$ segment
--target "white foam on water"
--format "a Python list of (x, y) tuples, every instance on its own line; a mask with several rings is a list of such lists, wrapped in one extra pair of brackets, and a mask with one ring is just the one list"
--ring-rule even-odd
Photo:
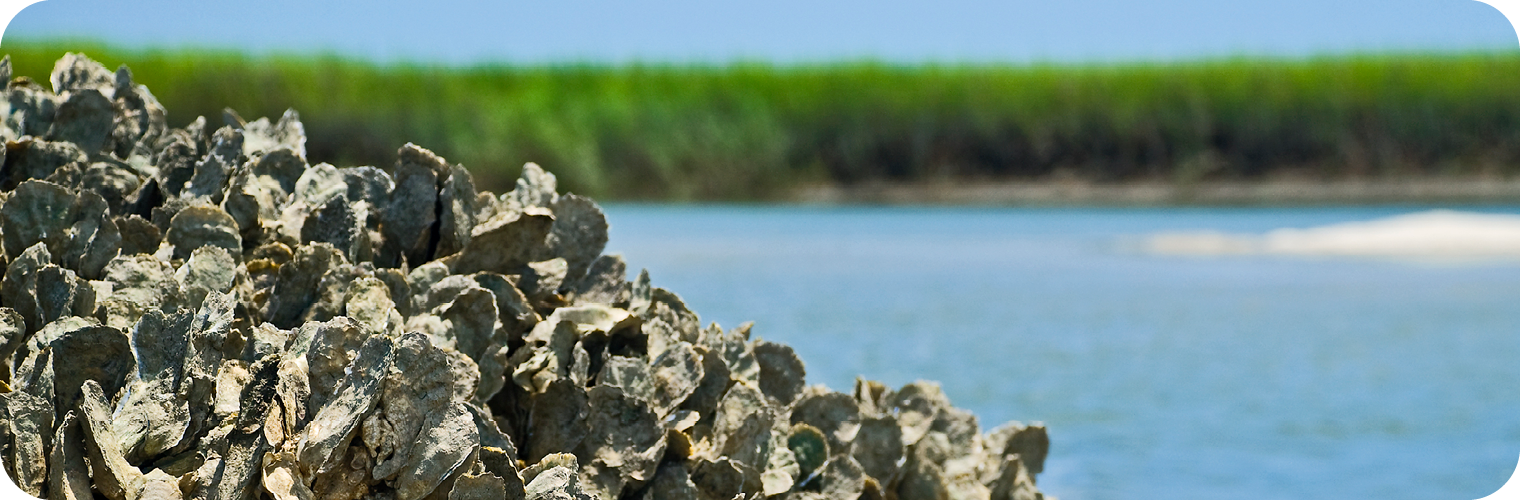
[(1465, 260), (1520, 259), (1520, 216), (1475, 213), (1446, 210), (1434, 210), (1369, 221), (1352, 222), (1309, 228), (1283, 228), (1260, 234), (1233, 234), (1208, 231), (1158, 233), (1147, 238), (1145, 246), (1150, 252), (1178, 255), (1247, 255), (1251, 254)]

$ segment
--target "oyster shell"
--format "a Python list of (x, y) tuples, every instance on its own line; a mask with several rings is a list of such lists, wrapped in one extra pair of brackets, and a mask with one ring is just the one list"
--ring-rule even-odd
[[(20, 78), (5, 88), (0, 175), (0, 413), (0, 463), (22, 490), (37, 497), (70, 499), (359, 500), (587, 499), (1040, 498), (1033, 477), (1042, 471), (1050, 442), (1043, 425), (1012, 423), (982, 435), (976, 416), (952, 406), (937, 384), (917, 381), (896, 390), (862, 379), (850, 395), (807, 386), (803, 361), (785, 344), (750, 338), (752, 325), (705, 327), (678, 294), (653, 285), (646, 270), (629, 282), (623, 257), (603, 254), (608, 241), (607, 217), (592, 199), (558, 191), (554, 175), (529, 162), (509, 194), (478, 192), (469, 171), (414, 143), (401, 146), (394, 171), (307, 162), (305, 129), (296, 113), (247, 121), (228, 108), (214, 131), (202, 117), (179, 129), (167, 126), (164, 107), (123, 67), (114, 72), (79, 54), (67, 54), (50, 75), (55, 92)], [(9, 59), (0, 59), (0, 76), (9, 77)]]

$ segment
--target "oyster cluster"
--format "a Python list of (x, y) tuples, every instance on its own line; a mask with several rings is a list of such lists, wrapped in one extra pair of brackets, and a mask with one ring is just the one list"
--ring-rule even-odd
[(589, 198), (556, 192), (556, 177), (529, 163), (511, 193), (477, 192), (468, 171), (414, 144), (401, 147), (394, 169), (308, 165), (298, 115), (246, 122), (229, 110), (214, 130), (203, 117), (184, 128), (168, 128), (163, 106), (123, 68), (113, 72), (79, 54), (58, 61), (48, 90), (26, 78), (11, 80), (9, 60), (0, 61), (5, 88), (0, 203), (4, 274), (0, 289), (0, 450), (6, 472), (25, 493), (51, 499), (382, 500), (543, 499), (756, 499), (760, 498), (1039, 499), (1035, 481), (1050, 445), (1043, 426), (1012, 423), (983, 434), (974, 414), (953, 407), (936, 384), (919, 381), (897, 389), (861, 380), (850, 395), (804, 384), (804, 365), (789, 346), (752, 338), (749, 327), (704, 326), (675, 293), (652, 286), (647, 271), (630, 283), (622, 257), (603, 254), (608, 227), (602, 210)]

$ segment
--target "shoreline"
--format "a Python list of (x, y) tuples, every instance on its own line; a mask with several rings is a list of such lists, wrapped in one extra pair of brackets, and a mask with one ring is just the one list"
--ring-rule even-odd
[(1121, 184), (1096, 184), (1066, 181), (1000, 182), (970, 184), (878, 183), (849, 186), (808, 186), (797, 189), (782, 199), (792, 202), (810, 204), (949, 205), (984, 206), (1183, 206), (1338, 205), (1424, 203), (1498, 204), (1520, 203), (1520, 179), (1405, 179), (1407, 180), (1214, 182), (1183, 184), (1148, 182)]

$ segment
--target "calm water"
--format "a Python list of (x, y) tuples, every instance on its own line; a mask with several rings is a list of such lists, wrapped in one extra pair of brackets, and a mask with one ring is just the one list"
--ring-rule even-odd
[[(1520, 454), (1520, 264), (1438, 265), (1355, 259), (1158, 256), (1134, 250), (1134, 239), (1154, 231), (1204, 229), (1246, 233), (1369, 219), (1410, 212), (1417, 208), (1101, 210), (621, 206), (607, 207), (613, 227), (609, 250), (650, 271), (655, 285), (675, 290), (706, 320), (730, 327), (754, 319), (758, 336), (792, 344), (807, 363), (809, 382), (849, 391), (856, 374), (898, 385), (920, 378), (939, 380), (956, 404), (978, 412), (986, 429), (1007, 420), (1046, 421), (1054, 446), (1040, 487), (1066, 500), (1162, 498), (1364, 498), (1473, 499), (1492, 493), (1509, 477)], [(1520, 206), (1482, 209), (1520, 214)]]

